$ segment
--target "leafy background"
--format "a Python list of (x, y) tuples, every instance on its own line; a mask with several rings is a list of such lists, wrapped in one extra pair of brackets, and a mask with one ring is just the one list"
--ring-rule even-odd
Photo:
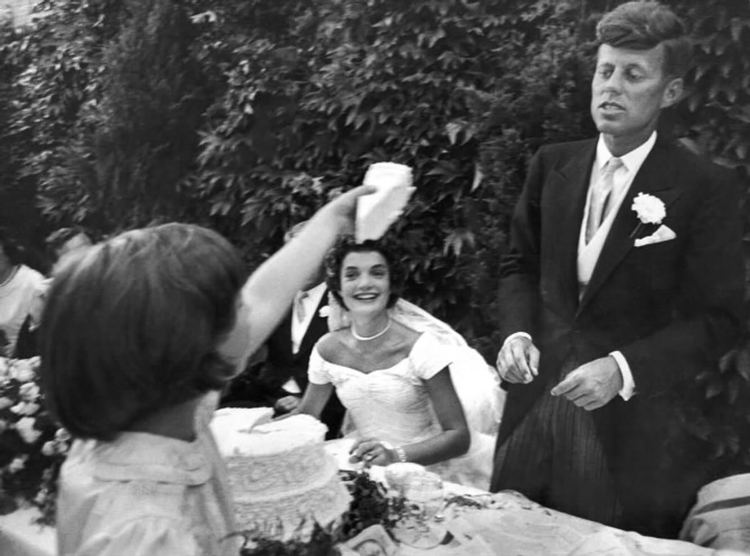
[[(492, 362), (500, 341), (494, 328), (498, 261), (505, 248), (510, 211), (520, 190), (529, 157), (540, 144), (593, 135), (588, 110), (594, 27), (600, 15), (620, 3), (607, 0), (498, 0), (491, 2), (454, 0), (98, 0), (42, 0), (45, 16), (26, 29), (2, 28), (0, 35), (0, 218), (34, 246), (54, 227), (76, 223), (104, 236), (134, 226), (175, 219), (192, 221), (217, 228), (241, 248), (252, 267), (279, 247), (285, 230), (343, 189), (360, 182), (370, 162), (389, 160), (412, 165), (418, 189), (403, 218), (393, 227), (409, 277), (404, 295), (452, 324)], [(688, 98), (662, 121), (662, 130), (721, 164), (736, 168), (747, 187), (750, 162), (750, 3), (735, 1), (670, 0), (665, 2), (694, 24), (696, 64), (688, 76)], [(685, 426), (714, 447), (716, 459), (734, 471), (750, 464), (750, 336), (746, 333), (736, 349), (698, 378), (693, 395), (703, 409), (685, 414)]]

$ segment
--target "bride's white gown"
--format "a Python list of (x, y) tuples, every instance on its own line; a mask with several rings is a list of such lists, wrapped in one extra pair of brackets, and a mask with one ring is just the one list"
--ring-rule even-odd
[[(310, 382), (317, 384), (333, 384), (340, 400), (347, 409), (348, 420), (354, 429), (346, 435), (361, 438), (371, 437), (401, 445), (420, 441), (436, 435), (441, 429), (433, 410), (424, 382), (449, 365), (457, 366), (461, 357), (455, 346), (447, 345), (428, 331), (420, 335), (407, 357), (390, 367), (367, 372), (332, 363), (323, 359), (316, 348), (311, 355), (308, 373)], [(488, 488), (494, 452), (496, 422), (480, 428), (469, 419), (472, 441), (468, 454), (428, 467), (444, 479), (484, 489)], [(456, 383), (456, 368), (451, 368), (451, 375)], [(487, 366), (478, 354), (480, 365)], [(485, 395), (500, 395), (488, 392), (485, 388)], [(461, 399), (461, 388), (456, 387)], [(465, 408), (467, 400), (462, 399)], [(471, 363), (478, 364), (475, 358)]]

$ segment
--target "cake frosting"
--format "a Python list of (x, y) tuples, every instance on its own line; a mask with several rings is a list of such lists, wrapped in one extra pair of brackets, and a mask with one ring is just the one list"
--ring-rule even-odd
[(230, 485), (234, 499), (236, 520), (240, 529), (269, 537), (287, 540), (311, 527), (316, 522), (324, 526), (338, 518), (349, 506), (350, 496), (338, 476), (336, 462), (324, 449), (324, 437), (328, 427), (309, 415), (297, 415), (281, 420), (255, 425), (242, 422), (241, 414), (245, 409), (225, 408), (216, 412), (212, 426), (219, 450), (227, 465)]

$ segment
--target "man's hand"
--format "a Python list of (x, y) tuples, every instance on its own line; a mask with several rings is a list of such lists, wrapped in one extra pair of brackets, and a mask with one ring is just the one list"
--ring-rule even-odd
[(539, 351), (530, 339), (524, 336), (517, 336), (504, 344), (498, 354), (496, 365), (499, 374), (502, 380), (512, 383), (530, 383), (538, 374), (538, 367), (540, 355)]
[(616, 396), (623, 386), (622, 376), (618, 365), (613, 357), (607, 356), (582, 365), (572, 371), (550, 391), (553, 396), (563, 396), (576, 405), (589, 411), (600, 408), (605, 405)]
[(300, 397), (292, 395), (288, 395), (278, 399), (274, 405), (275, 411), (280, 414), (288, 413), (294, 410), (299, 406), (300, 402)]

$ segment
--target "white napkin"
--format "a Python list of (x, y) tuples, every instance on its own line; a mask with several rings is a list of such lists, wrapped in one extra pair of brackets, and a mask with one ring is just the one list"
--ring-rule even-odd
[(379, 239), (402, 212), (411, 195), (415, 189), (412, 185), (412, 172), (410, 166), (388, 162), (374, 163), (369, 167), (362, 183), (378, 188), (375, 193), (358, 198), (355, 231), (355, 238), (358, 243), (370, 239)]
[(672, 229), (665, 225), (661, 225), (653, 234), (645, 237), (636, 239), (634, 242), (634, 247), (640, 247), (672, 240), (676, 238), (676, 234)]

